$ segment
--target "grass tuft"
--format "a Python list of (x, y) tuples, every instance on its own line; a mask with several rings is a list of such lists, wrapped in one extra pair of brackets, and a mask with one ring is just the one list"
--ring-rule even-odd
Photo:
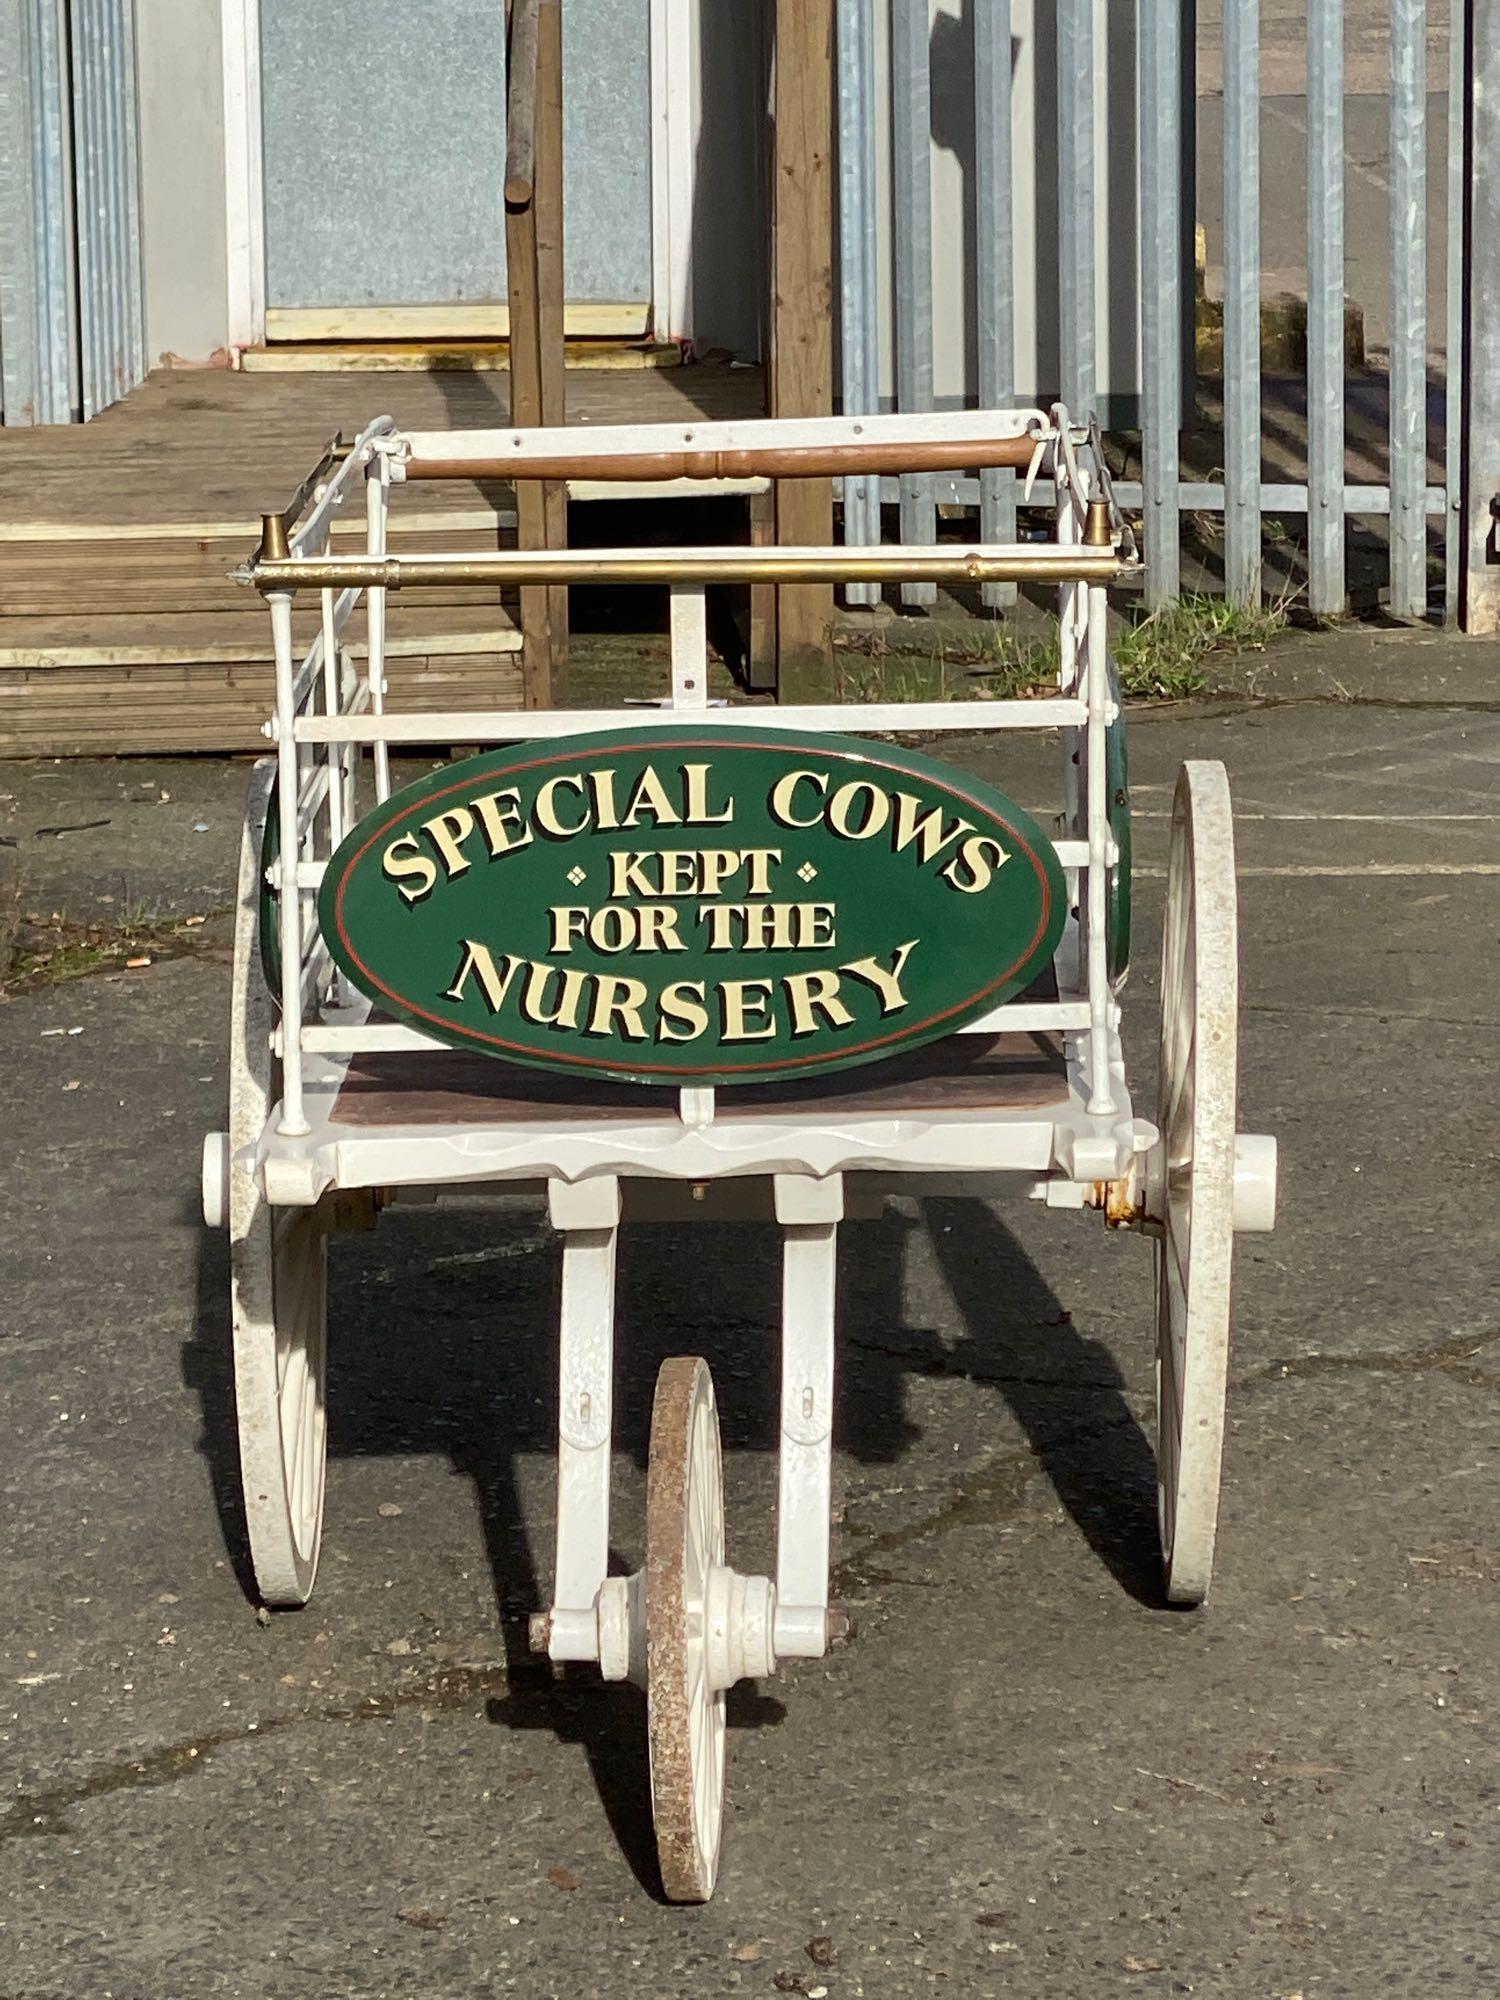
[(1287, 625), (1288, 611), (1284, 602), (1252, 607), (1205, 595), (1190, 595), (1155, 612), (1120, 633), (1114, 649), (1124, 694), (1134, 698), (1180, 699), (1204, 692), (1210, 683), (1206, 662), (1215, 655), (1260, 651)]
[[(851, 702), (943, 701), (1023, 698), (1054, 691), (1058, 667), (1056, 627), (1039, 636), (1018, 636), (1007, 626), (978, 621), (948, 623), (937, 629), (845, 630), (835, 635), (837, 698)], [(1262, 650), (1288, 624), (1288, 599), (1253, 608), (1208, 595), (1190, 595), (1119, 630), (1113, 647), (1124, 695), (1134, 699), (1183, 699), (1205, 692), (1211, 684), (1210, 659)]]
[(193, 920), (132, 914), (125, 923), (104, 925), (74, 922), (57, 913), (27, 912), (18, 929), (15, 952), (7, 976), (0, 983), (0, 994), (11, 995), (62, 984), (126, 966), (133, 959), (145, 959), (152, 963), (223, 948), (223, 922), (231, 913), (227, 908), (216, 908)]

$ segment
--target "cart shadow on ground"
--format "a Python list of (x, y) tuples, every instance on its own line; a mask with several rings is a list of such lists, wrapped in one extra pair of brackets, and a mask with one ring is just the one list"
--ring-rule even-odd
[[(550, 1518), (537, 1519), (535, 1478), (527, 1473), (528, 1521), (518, 1468), (554, 1457), (558, 1266), (557, 1242), (539, 1211), (510, 1201), (387, 1211), (376, 1231), (337, 1240), (330, 1250), (329, 1452), (336, 1482), (338, 1460), (437, 1454), (474, 1487), (503, 1633), (508, 1693), (488, 1705), (491, 1720), (580, 1745), (622, 1851), (647, 1890), (659, 1893), (650, 1820), (646, 1735), (639, 1694), (585, 1669), (558, 1671), (528, 1651), (525, 1620), (542, 1602), (551, 1567)], [(908, 1407), (913, 1376), (959, 1377), (994, 1395), (1072, 1521), (1123, 1589), (1147, 1605), (1161, 1605), (1153, 1451), (1125, 1399), (1122, 1374), (1105, 1346), (1078, 1329), (1014, 1234), (987, 1204), (963, 1198), (888, 1205), (879, 1220), (846, 1222), (841, 1239), (838, 1452), (862, 1466), (896, 1464), (923, 1436)], [(714, 1373), (727, 1467), (749, 1452), (773, 1467), (777, 1445), (780, 1252), (774, 1227), (701, 1223), (688, 1229), (645, 1223), (623, 1231), (618, 1292), (615, 1453), (643, 1468), (656, 1370), (666, 1355), (701, 1352)], [(255, 1600), (239, 1498), (229, 1338), (227, 1252), (220, 1233), (204, 1231), (199, 1254), (197, 1327), (183, 1350), (183, 1374), (202, 1404), (204, 1451), (228, 1553), (247, 1596)], [(905, 1324), (906, 1264), (924, 1240), (955, 1309), (948, 1330)], [(776, 1727), (786, 1714), (782, 1701), (742, 1685), (730, 1695), (731, 1728)], [(771, 1559), (769, 1519), (747, 1534), (731, 1497), (730, 1560), (745, 1568)], [(639, 1561), (639, 1503), (620, 1506), (613, 1567), (625, 1571)], [(954, 1459), (957, 1481), (994, 1456), (981, 1409), (970, 1453)], [(856, 1539), (836, 1534), (836, 1550), (877, 1587)], [(983, 1519), (983, 1509), (957, 1509), (954, 1519)]]

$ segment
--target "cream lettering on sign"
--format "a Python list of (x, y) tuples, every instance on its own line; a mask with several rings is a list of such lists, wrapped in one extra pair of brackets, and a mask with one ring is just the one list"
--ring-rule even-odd
[(608, 1035), (615, 1032), (611, 1024), (618, 1015), (620, 1023), (619, 1033), (629, 1040), (644, 1041), (648, 1037), (641, 1011), (648, 998), (648, 989), (644, 983), (632, 978), (597, 974), (597, 983), (588, 1030), (592, 1035)]
[(642, 771), (634, 786), (621, 823), (628, 828), (641, 824), (642, 815), (647, 815), (655, 825), (679, 825), (683, 816), (669, 798), (666, 788), (654, 766), (648, 764)]
[(671, 897), (680, 897), (697, 893), (700, 878), (699, 855), (696, 850), (668, 849), (661, 852), (661, 895)]
[(896, 949), (890, 969), (883, 968), (872, 955), (850, 962), (840, 969), (869, 985), (880, 998), (882, 1014), (887, 1016), (904, 1008), (907, 1002), (899, 981), (918, 940), (909, 940)]
[(767, 980), (734, 980), (723, 981), (719, 990), (722, 1039), (728, 1043), (772, 1039), (776, 1033), (775, 1021), (771, 1016), (772, 986)]
[[(558, 839), (568, 839), (584, 832), (590, 824), (590, 814), (587, 802), (588, 788), (585, 778), (575, 773), (564, 773), (548, 779), (538, 789), (533, 810), (535, 823), (547, 837)], [(584, 802), (584, 818), (574, 823), (563, 822), (557, 810), (557, 794), (565, 788), (574, 791)]]
[(822, 815), (822, 806), (816, 807), (809, 818), (800, 817), (792, 810), (799, 785), (809, 784), (817, 794), (826, 794), (829, 783), (828, 774), (809, 770), (799, 770), (784, 774), (773, 786), (767, 803), (773, 816), (783, 824), (794, 827), (807, 828), (817, 824)]
[(684, 764), (683, 771), (686, 779), (685, 800), (685, 817), (688, 824), (722, 824), (732, 822), (734, 815), (732, 798), (720, 811), (713, 811), (709, 802), (709, 787), (710, 767), (706, 764)]
[(784, 983), (791, 1012), (793, 1036), (801, 1037), (817, 1031), (820, 1024), (817, 1017), (821, 1013), (827, 1026), (836, 1030), (851, 1025), (856, 1017), (838, 996), (841, 984), (839, 973), (825, 969), (788, 975)]
[(674, 981), (663, 990), (659, 1004), (661, 1017), (657, 1029), (657, 1040), (670, 1043), (690, 1042), (701, 1038), (710, 1029), (710, 1014), (705, 1004), (706, 990), (703, 981)]
[(576, 938), (585, 932), (592, 912), (585, 906), (553, 906), (549, 911), (551, 938), (549, 949), (552, 955), (562, 955), (571, 951)]
[(500, 971), (492, 954), (487, 947), (472, 940), (462, 940), (463, 950), (457, 974), (443, 997), (460, 1003), (464, 998), (464, 987), (472, 974), (477, 980), (491, 1013), (499, 1013), (519, 961), (502, 953), (504, 972)]
[(678, 930), (680, 912), (668, 904), (647, 904), (635, 908), (637, 930), (635, 949), (641, 952), (682, 951), (688, 949)]
[(910, 793), (896, 792), (895, 797), (895, 822), (892, 841), (894, 852), (901, 853), (915, 841), (920, 862), (925, 866), (964, 834), (973, 832), (972, 823), (957, 817), (950, 826), (945, 826), (942, 807), (933, 807), (923, 812), (921, 801)]
[(704, 906), (699, 912), (699, 923), (708, 925), (708, 951), (716, 953), (741, 949), (783, 951), (811, 949), (835, 944), (834, 906), (830, 903), (772, 903), (722, 903)]
[(779, 848), (757, 848), (742, 849), (742, 858), (747, 870), (746, 894), (754, 897), (767, 896), (772, 893), (769, 870), (772, 864), (780, 864), (783, 851)]
[(463, 851), (463, 844), (474, 831), (473, 813), (467, 807), (459, 807), (439, 814), (424, 823), (421, 830), (426, 833), (442, 859), (447, 878), (451, 880), (471, 867), (470, 859)]
[[(555, 968), (538, 961), (527, 961), (527, 977), (518, 1003), (523, 1017), (534, 1024), (559, 1027), (571, 1031), (577, 1029), (579, 1004), (585, 992), (587, 976), (575, 967)], [(558, 983), (556, 1002), (549, 1006), (547, 996), (550, 983), (555, 977)]]
[(704, 850), (699, 857), (699, 876), (697, 892), (712, 898), (719, 894), (727, 878), (738, 870), (742, 859), (737, 850), (729, 849)]
[(881, 832), (890, 818), (891, 802), (886, 792), (868, 780), (848, 782), (837, 790), (830, 801), (827, 817), (829, 826), (839, 836), (850, 839), (869, 839)]
[(432, 859), (422, 851), (414, 834), (406, 834), (392, 842), (384, 851), (381, 864), (383, 875), (397, 883), (398, 894), (410, 905), (415, 905), (426, 898), (438, 881), (439, 871)]
[(495, 858), (530, 845), (533, 839), (532, 829), (525, 823), (517, 787), (509, 787), (477, 798), (473, 802), (473, 810), (480, 816), (491, 857)]
[[(655, 850), (634, 851), (628, 850), (611, 850), (609, 857), (611, 876), (610, 896), (614, 898), (627, 900), (633, 896), (651, 897), (660, 894), (660, 855)], [(657, 864), (653, 878), (648, 865)]]
[(618, 829), (620, 822), (616, 801), (615, 781), (616, 773), (611, 769), (593, 771), (587, 775), (594, 802), (593, 817), (599, 829), (608, 831)]
[(998, 840), (986, 835), (977, 835), (965, 840), (957, 857), (940, 871), (943, 879), (962, 894), (979, 894), (987, 888), (995, 872), (1009, 860), (1010, 856)]

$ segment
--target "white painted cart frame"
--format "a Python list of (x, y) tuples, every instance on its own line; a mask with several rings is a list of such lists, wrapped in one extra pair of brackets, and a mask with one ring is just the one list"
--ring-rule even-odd
[[(1233, 1230), (1272, 1226), (1276, 1146), (1235, 1133), (1236, 960), (1232, 826), (1222, 767), (1185, 766), (1174, 819), (1163, 978), (1162, 1081), (1156, 1123), (1132, 1111), (1106, 934), (1111, 872), (1120, 865), (1108, 811), (1108, 747), (1120, 700), (1106, 630), (1107, 585), (1135, 568), (1135, 548), (1112, 502), (1097, 438), (1058, 409), (598, 430), (405, 433), (381, 418), (300, 494), (291, 519), (271, 516), (250, 579), (270, 606), (276, 662), (275, 756), (253, 793), (241, 874), (230, 1130), (205, 1146), (205, 1215), (231, 1229), (242, 1458), (255, 1573), (268, 1602), (305, 1602), (316, 1570), (323, 1487), (323, 1242), (350, 1206), (480, 1184), (539, 1184), (562, 1242), (557, 1539), (553, 1599), (531, 1622), (535, 1647), (648, 1685), (659, 1840), (668, 1892), (690, 1898), (712, 1890), (722, 1801), (722, 1691), (739, 1678), (824, 1652), (839, 1627), (828, 1593), (837, 1243), (848, 1173), (874, 1174), (885, 1189), (954, 1188), (1009, 1171), (1050, 1206), (1094, 1206), (1157, 1237), (1161, 1523), (1168, 1598), (1199, 1602), (1211, 1573), (1222, 1439)], [(485, 1125), (339, 1123), (333, 1113), (350, 1060), (368, 1052), (418, 1051), (439, 1066), (455, 1052), (417, 1029), (381, 1023), (336, 970), (316, 927), (315, 893), (328, 858), (357, 820), (356, 771), (369, 748), (377, 800), (389, 796), (392, 745), (505, 743), (675, 720), (712, 707), (715, 725), (870, 733), (1059, 730), (1065, 779), (1056, 848), (1071, 912), (1055, 961), (1057, 998), (1012, 1000), (963, 1032), (1060, 1034), (1067, 1082), (1056, 1104), (904, 1113), (851, 1110), (812, 1126), (792, 1106), (721, 1118), (712, 1087), (661, 1091), (656, 1112)], [(663, 475), (713, 477), (786, 459), (825, 469), (1017, 461), (1056, 483), (1050, 543), (822, 550), (688, 548), (390, 558), (386, 543), (393, 486), (479, 464), (520, 476), (568, 457), (595, 478), (637, 476), (643, 454), (659, 457)], [(652, 1534), (676, 1548), (628, 1578), (608, 1575), (615, 1269), (623, 1182), (635, 1176), (679, 1183), (769, 1178), (785, 1246), (776, 1577), (742, 1577), (725, 1565), (716, 1419), (702, 1363), (666, 1364), (653, 1429)], [(1061, 646), (1055, 695), (1029, 700), (787, 707), (709, 703), (705, 599), (709, 580), (1055, 581)], [(385, 709), (386, 592), (427, 582), (515, 583), (600, 578), (671, 584), (671, 697), (632, 709), (402, 715)], [(277, 892), (279, 1006), (261, 988), (257, 933), (267, 886)], [(363, 555), (330, 554), (330, 527), (363, 481), (367, 536)], [(687, 1685), (663, 1693), (687, 1656), (696, 1660), (696, 1735), (677, 1759)], [(298, 592), (316, 593), (317, 627), (299, 653), (292, 618)], [(263, 866), (260, 828), (274, 777), (280, 857)], [(346, 633), (363, 607), (366, 667), (357, 671)], [(674, 1620), (694, 1637), (673, 1649), (657, 1629)]]

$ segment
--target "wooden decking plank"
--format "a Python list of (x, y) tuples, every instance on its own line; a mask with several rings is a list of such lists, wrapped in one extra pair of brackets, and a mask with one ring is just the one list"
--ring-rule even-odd
[[(284, 504), (330, 435), (356, 432), (381, 412), (414, 429), (507, 426), (510, 388), (505, 374), (246, 374), (227, 371), (160, 370), (86, 426), (0, 430), (0, 755), (256, 748), (272, 697), (265, 609), (227, 574), (255, 546), (261, 510)], [(392, 708), (519, 705), (512, 619), (496, 598), (446, 588), (390, 600)], [(758, 370), (690, 366), (630, 373), (568, 372), (568, 416), (576, 424), (762, 416), (765, 386)], [(515, 545), (514, 489), (499, 481), (400, 486), (392, 497), (391, 546), (397, 553)], [(346, 547), (362, 534), (362, 499), (354, 494), (335, 534)], [(314, 605), (297, 613), (296, 636), (304, 647), (317, 627)]]

